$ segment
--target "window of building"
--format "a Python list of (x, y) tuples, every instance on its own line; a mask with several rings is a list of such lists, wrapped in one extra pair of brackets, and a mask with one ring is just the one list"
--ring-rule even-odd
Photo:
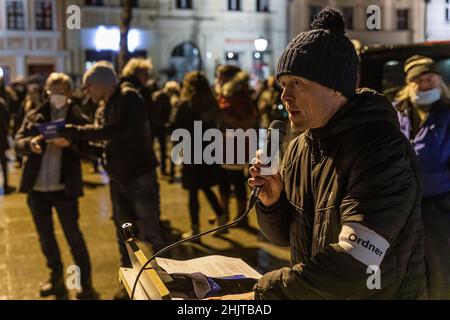
[(322, 9), (322, 7), (317, 5), (310, 5), (309, 8), (309, 19), (310, 25), (313, 22), (316, 16)]
[(52, 1), (50, 0), (38, 0), (33, 4), (35, 4), (34, 8), (35, 20), (35, 26), (36, 30), (52, 30), (53, 28), (53, 14)]
[(256, 11), (259, 12), (268, 12), (270, 11), (269, 0), (257, 0), (256, 3)]
[(12, 1), (8, 0), (6, 3), (7, 23), (7, 28), (13, 30), (24, 30), (25, 28), (25, 24), (24, 5), (23, 1)]
[(352, 7), (343, 7), (342, 6), (341, 11), (344, 17), (346, 28), (346, 29), (351, 30), (353, 30), (354, 12), (354, 8)]
[(397, 30), (408, 30), (409, 28), (409, 9), (397, 9)]
[(193, 9), (193, 7), (192, 0), (176, 0), (176, 3), (177, 9)]
[(228, 0), (228, 10), (231, 11), (241, 11), (241, 1), (239, 0)]

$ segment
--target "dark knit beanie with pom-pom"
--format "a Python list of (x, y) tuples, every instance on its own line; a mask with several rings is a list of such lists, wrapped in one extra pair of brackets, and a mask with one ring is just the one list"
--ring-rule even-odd
[(354, 95), (356, 90), (359, 59), (352, 42), (345, 35), (345, 24), (344, 19), (341, 13), (335, 9), (331, 8), (324, 8), (316, 17), (311, 25), (313, 29), (307, 32), (303, 32), (299, 34), (290, 42), (281, 55), (278, 61), (276, 76), (278, 82), (282, 75), (290, 75), (302, 77), (321, 84), (325, 86), (340, 92), (349, 98)]

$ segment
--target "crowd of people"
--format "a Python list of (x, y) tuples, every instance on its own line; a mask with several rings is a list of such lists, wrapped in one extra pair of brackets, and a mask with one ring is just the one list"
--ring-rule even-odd
[[(85, 72), (80, 87), (75, 87), (73, 80), (65, 73), (52, 73), (44, 81), (35, 75), (7, 86), (0, 81), (1, 158), (5, 195), (16, 190), (8, 184), (7, 151), (10, 147), (9, 139), (13, 136), (17, 167), (22, 167), (22, 176), (17, 190), (27, 194), (27, 201), (50, 272), (48, 281), (43, 282), (39, 292), (42, 297), (54, 295), (62, 299), (67, 298), (62, 264), (52, 221), (52, 208), (56, 210), (76, 264), (80, 267), (82, 288), (77, 295), (77, 299), (95, 299), (99, 297), (92, 285), (90, 258), (78, 221), (80, 215), (78, 202), (83, 193), (81, 162), (91, 162), (96, 172), (103, 166), (108, 174), (113, 212), (122, 267), (132, 265), (120, 233), (122, 223), (130, 222), (139, 227), (137, 238), (149, 242), (155, 252), (169, 244), (160, 219), (159, 177), (168, 176), (170, 184), (175, 182), (177, 173), (181, 172), (182, 187), (188, 191), (188, 210), (191, 223), (190, 231), (183, 234), (183, 239), (199, 232), (200, 228), (198, 192), (204, 193), (215, 214), (207, 219), (212, 224), (224, 225), (230, 219), (229, 206), (231, 194), (236, 194), (238, 211), (232, 219), (239, 217), (246, 205), (247, 191), (245, 165), (228, 165), (184, 164), (178, 172), (170, 157), (170, 133), (180, 127), (192, 131), (194, 121), (202, 121), (203, 128), (242, 129), (254, 128), (274, 118), (270, 104), (278, 108), (279, 94), (273, 81), (256, 92), (249, 87), (249, 75), (236, 66), (226, 65), (217, 67), (217, 81), (212, 85), (202, 72), (193, 71), (186, 74), (182, 84), (169, 80), (160, 89), (151, 75), (153, 67), (150, 59), (131, 58), (118, 76), (113, 65), (106, 61), (99, 61)], [(60, 131), (60, 136), (47, 139), (40, 129), (40, 125), (64, 119), (64, 126)], [(114, 298), (126, 298), (126, 292), (122, 286)], [(219, 195), (211, 188), (218, 185)], [(240, 227), (249, 227), (247, 220)], [(160, 166), (160, 176), (156, 171)], [(224, 229), (219, 234), (228, 232)]]
[[(5, 194), (12, 191), (7, 175), (8, 134), (13, 136), (18, 162), (23, 171), (19, 191), (28, 194), (27, 201), (50, 272), (50, 278), (40, 289), (41, 296), (67, 297), (60, 254), (57, 247), (51, 215), (55, 207), (76, 264), (80, 267), (82, 288), (76, 296), (80, 299), (97, 299), (98, 294), (92, 285), (90, 258), (78, 221), (79, 215), (78, 200), (83, 194), (81, 160), (85, 159), (105, 168), (109, 176), (112, 206), (122, 266), (130, 266), (130, 260), (120, 234), (121, 224), (130, 222), (139, 227), (137, 237), (150, 243), (155, 252), (169, 244), (161, 222), (159, 177), (166, 175), (174, 182), (176, 171), (172, 160), (168, 169), (170, 149), (168, 137), (173, 130), (181, 128), (193, 133), (195, 121), (202, 121), (203, 129), (221, 128), (224, 140), (228, 139), (226, 129), (246, 129), (265, 127), (273, 120), (289, 120), (293, 131), (303, 134), (293, 139), (286, 151), (280, 172), (268, 177), (261, 175), (262, 164), (259, 157), (244, 164), (183, 164), (181, 171), (182, 187), (188, 191), (188, 206), (191, 228), (183, 237), (199, 233), (200, 227), (198, 194), (204, 193), (215, 214), (208, 221), (221, 226), (243, 213), (247, 202), (247, 165), (251, 162), (249, 185), (262, 187), (256, 209), (261, 230), (273, 243), (291, 246), (292, 267), (270, 272), (261, 278), (251, 293), (234, 297), (241, 299), (347, 299), (380, 298), (415, 299), (420, 298), (449, 299), (450, 293), (450, 93), (432, 59), (415, 55), (404, 62), (405, 86), (392, 101), (370, 89), (357, 89), (359, 59), (351, 42), (345, 35), (343, 18), (337, 10), (327, 8), (318, 15), (310, 31), (302, 33), (292, 40), (280, 57), (276, 75), (267, 79), (256, 91), (249, 86), (249, 74), (233, 64), (217, 66), (215, 83), (211, 84), (202, 72), (194, 71), (186, 73), (182, 84), (170, 80), (160, 88), (150, 76), (152, 69), (150, 60), (134, 58), (117, 74), (112, 64), (105, 61), (96, 62), (84, 75), (78, 93), (69, 76), (61, 73), (52, 73), (43, 84), (35, 77), (6, 86), (0, 81), (0, 149)], [(65, 119), (57, 138), (47, 139), (40, 130), (40, 125), (60, 119)], [(367, 287), (367, 268), (381, 267), (382, 287), (375, 291)], [(233, 193), (237, 200), (237, 213), (230, 213), (230, 198)], [(126, 291), (121, 287), (115, 298), (126, 298)], [(154, 150), (154, 141), (158, 141), (159, 153)], [(211, 188), (217, 184), (219, 195)]]

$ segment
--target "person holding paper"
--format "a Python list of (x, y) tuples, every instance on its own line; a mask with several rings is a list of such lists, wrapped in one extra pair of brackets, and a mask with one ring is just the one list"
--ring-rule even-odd
[(56, 209), (59, 219), (76, 264), (80, 268), (81, 286), (80, 290), (77, 294), (77, 299), (97, 299), (98, 295), (92, 286), (90, 258), (83, 236), (78, 223), (79, 215), (78, 198), (83, 195), (80, 155), (80, 148), (65, 138), (52, 135), (39, 129), (53, 127), (56, 121), (75, 124), (84, 124), (89, 120), (83, 115), (79, 107), (71, 102), (72, 81), (67, 75), (59, 73), (51, 73), (46, 82), (46, 88), (49, 99), (40, 106), (28, 113), (16, 135), (16, 152), (26, 158), (19, 191), (28, 194), (27, 202), (33, 217), (43, 253), (47, 261), (47, 265), (51, 270), (50, 279), (41, 286), (39, 294), (43, 297), (54, 295), (59, 299), (67, 298), (67, 290), (64, 283), (64, 271), (54, 232), (52, 217), (52, 208)]
[(312, 25), (313, 30), (301, 33), (292, 40), (279, 58), (276, 77), (282, 88), (282, 100), (288, 110), (291, 127), (295, 131), (305, 132), (290, 142), (279, 173), (272, 176), (264, 176), (259, 156), (250, 170), (249, 185), (262, 187), (256, 209), (259, 227), (269, 239), (277, 245), (290, 246), (292, 266), (269, 272), (259, 279), (251, 293), (225, 298), (246, 299), (416, 299), (426, 298), (426, 279), (423, 242), (424, 238), (420, 204), (421, 197), (414, 151), (400, 131), (397, 115), (387, 98), (369, 89), (356, 89), (357, 85), (359, 59), (351, 41), (346, 37), (344, 19), (338, 10), (327, 8), (320, 12)]

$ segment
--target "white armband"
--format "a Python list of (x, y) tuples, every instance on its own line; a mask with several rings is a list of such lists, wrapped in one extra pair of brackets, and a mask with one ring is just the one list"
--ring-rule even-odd
[(387, 240), (372, 230), (358, 223), (347, 223), (342, 226), (341, 232), (339, 235), (339, 245), (343, 248), (345, 252), (353, 256), (357, 260), (368, 266), (372, 266), (374, 265), (379, 266), (384, 258), (386, 252), (390, 245)]

